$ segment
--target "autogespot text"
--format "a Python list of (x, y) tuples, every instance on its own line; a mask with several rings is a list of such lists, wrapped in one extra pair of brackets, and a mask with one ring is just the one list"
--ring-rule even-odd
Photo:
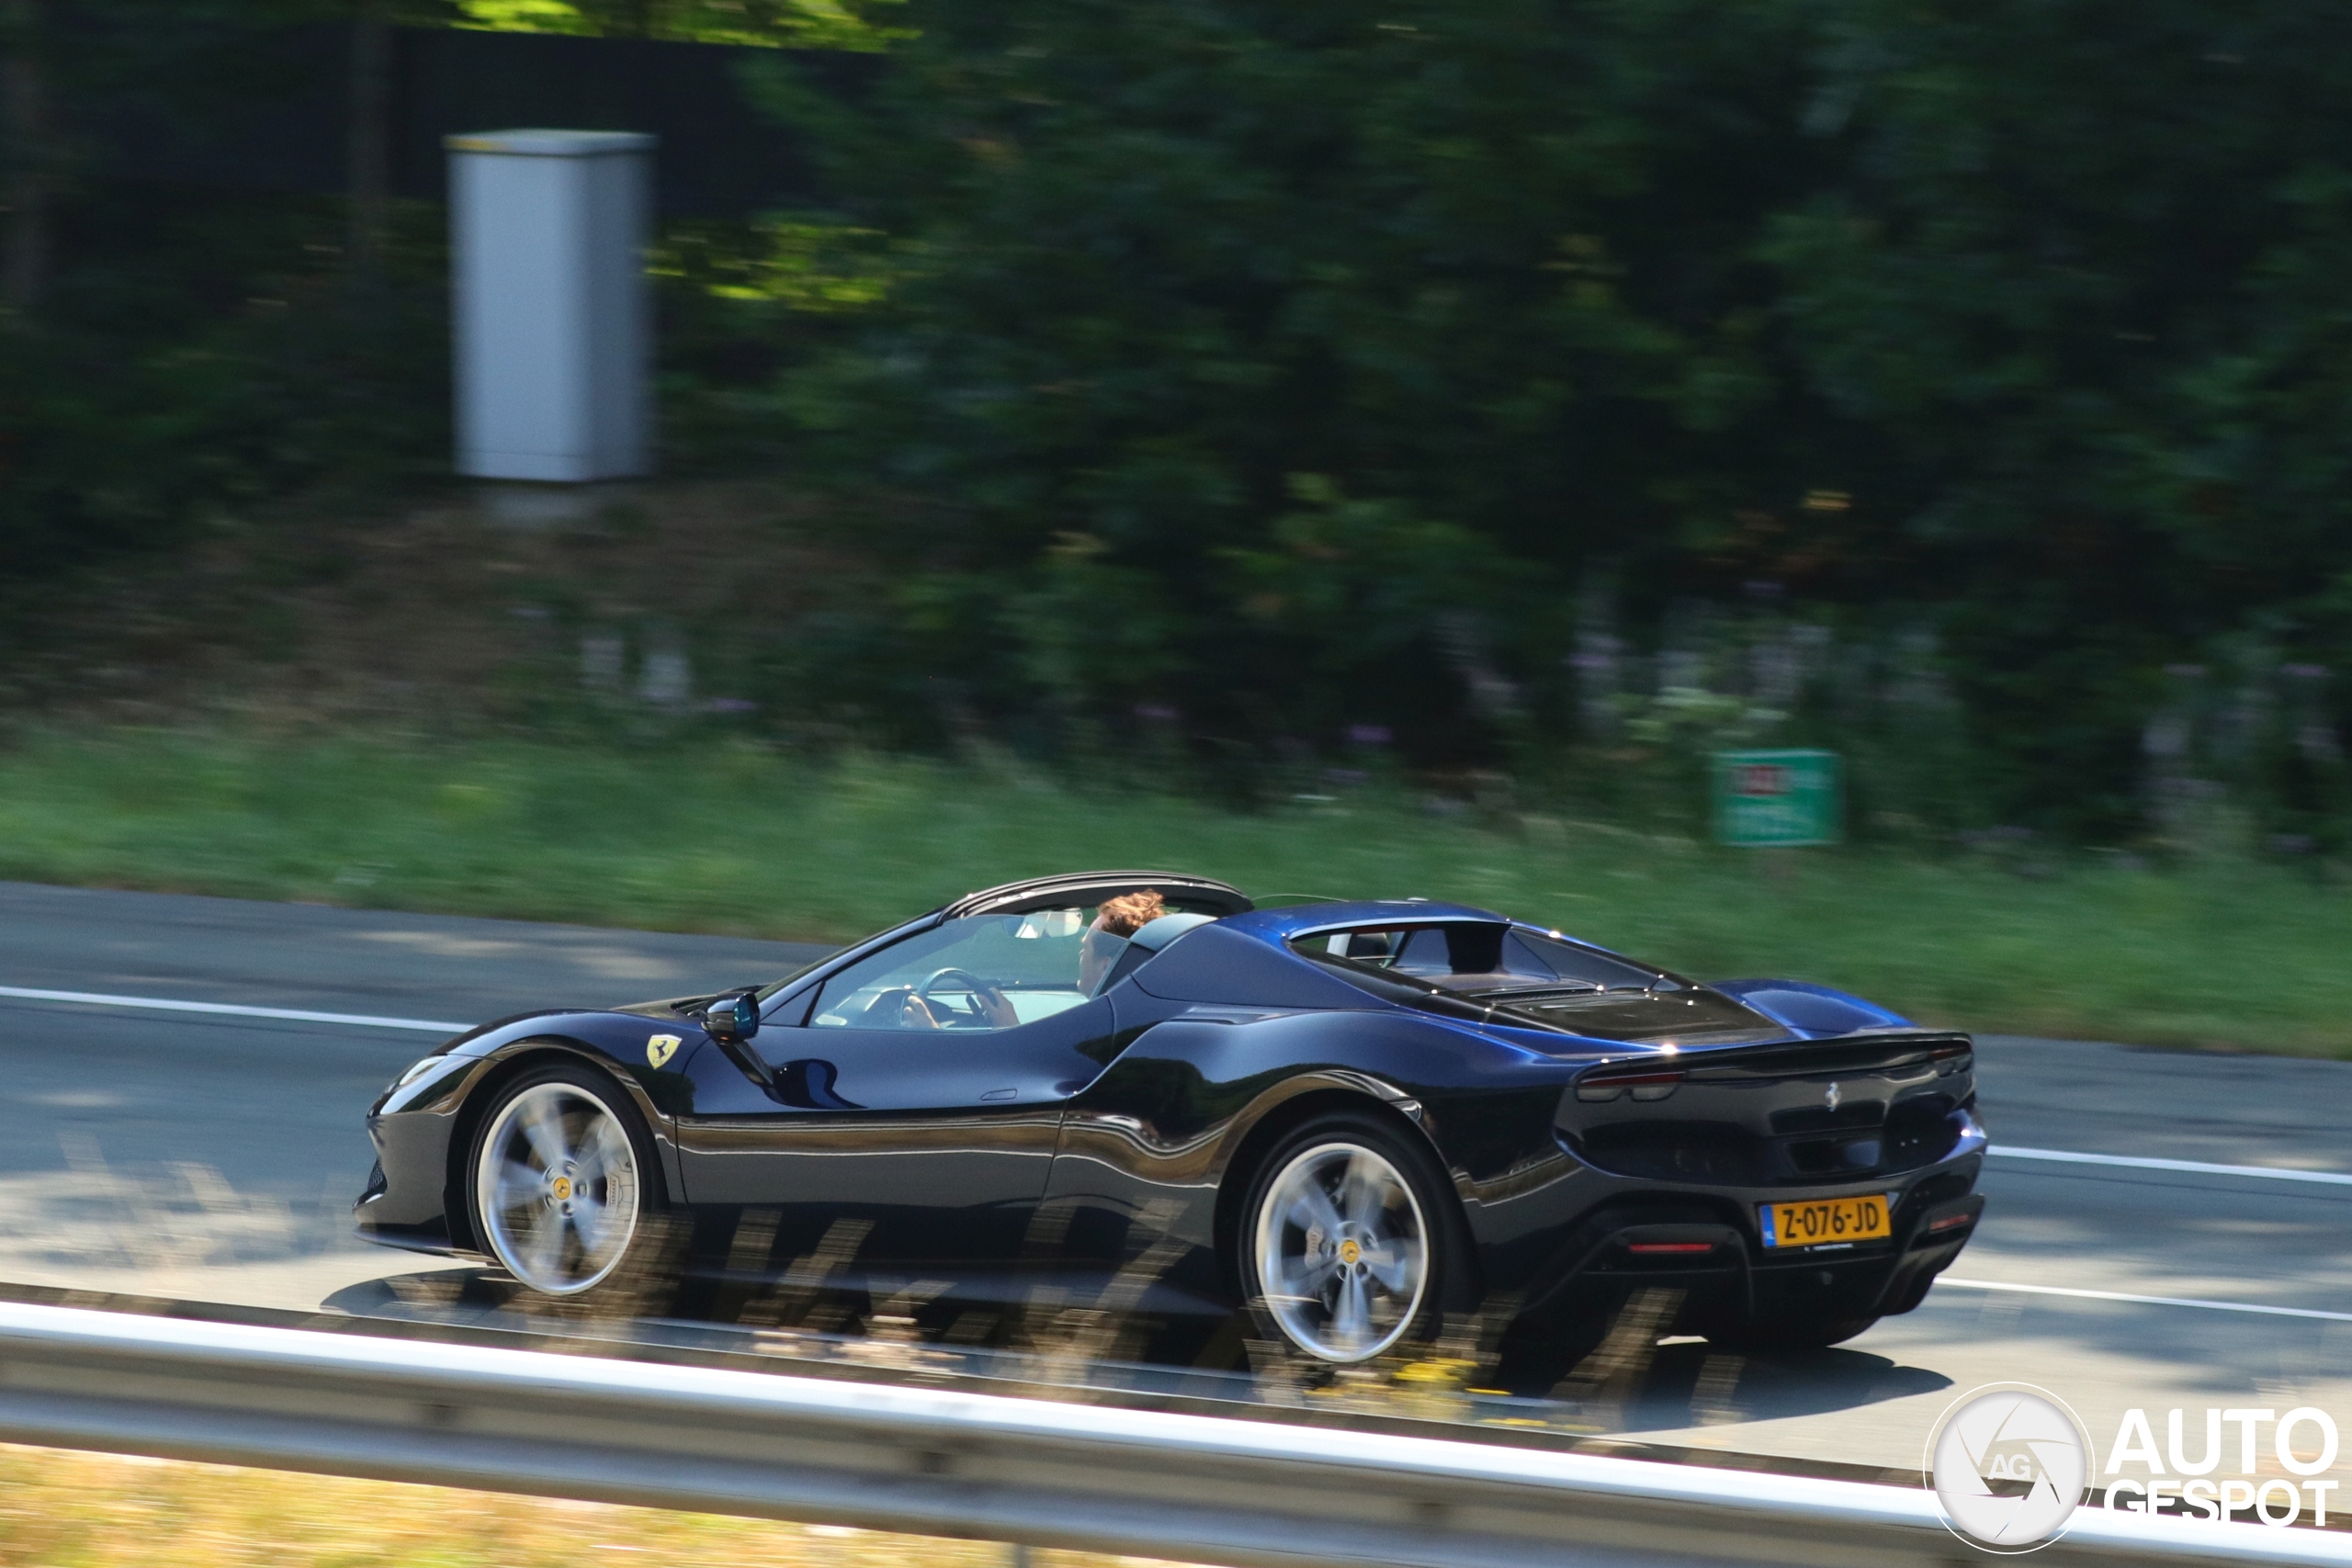
[(2264, 1524), (2282, 1528), (2297, 1522), (2308, 1512), (2312, 1525), (2324, 1526), (2336, 1481), (2311, 1479), (2333, 1468), (2338, 1454), (2338, 1428), (2330, 1415), (2306, 1405), (2288, 1410), (2245, 1407), (2209, 1408), (2198, 1414), (2177, 1408), (2161, 1413), (2162, 1444), (2147, 1410), (2127, 1409), (2105, 1461), (2105, 1505), (2109, 1510), (2181, 1515), (2215, 1521), (2258, 1518)]

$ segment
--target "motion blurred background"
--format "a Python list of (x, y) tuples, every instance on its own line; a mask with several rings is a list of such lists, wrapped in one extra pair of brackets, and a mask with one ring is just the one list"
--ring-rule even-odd
[[(1456, 897), (1546, 922), (1697, 976), (1800, 975), (1983, 1036), (1997, 1135), (2066, 1164), (1998, 1166), (1974, 1280), (1831, 1358), (1748, 1370), (1692, 1343), (1634, 1358), (1566, 1426), (1856, 1461), (1910, 1451), (1948, 1385), (2030, 1373), (2101, 1408), (2213, 1402), (2343, 1408), (2340, 1066), (2125, 1053), (2090, 1043), (2352, 1056), (2352, 9), (2165, 0), (0, 0), (0, 879), (831, 943), (992, 883), (1087, 865), (1166, 865), (1271, 894)], [(16, 889), (6, 902), (1, 1282), (304, 1306), (413, 1261), (349, 1247), (364, 1102), (423, 1038), (81, 1008), (58, 990), (444, 1019), (492, 1016), (575, 961), (597, 992), (685, 988), (677, 940)], [(531, 126), (655, 133), (656, 474), (571, 488), (460, 479), (452, 469), (448, 135)], [(1103, 1565), (1078, 1555), (0, 1449), (0, 1558), (45, 1562), (311, 1564), (570, 1563), (609, 1550), (691, 1563)], [(1713, 841), (1710, 759), (1740, 749), (1831, 750), (1844, 762), (1842, 843), (1762, 851)], [(2222, 1163), (2159, 1186), (2113, 1172), (2181, 1154)]]
[[(1503, 904), (1699, 973), (1791, 969), (1970, 1024), (2159, 1042), (2339, 1051), (2352, 789), (2344, 752), (2352, 619), (2352, 16), (2189, 0), (1487, 0), (1487, 4), (1043, 0), (6, 0), (6, 310), (0, 326), (0, 874), (797, 937), (843, 938), (963, 888), (1081, 861), (1170, 861), (1284, 893), (1448, 893)], [(657, 132), (660, 478), (560, 493), (451, 478), (445, 133), (531, 123)], [(1772, 865), (1706, 845), (1706, 758), (1739, 746), (1826, 747), (1846, 759), (1848, 844)]]

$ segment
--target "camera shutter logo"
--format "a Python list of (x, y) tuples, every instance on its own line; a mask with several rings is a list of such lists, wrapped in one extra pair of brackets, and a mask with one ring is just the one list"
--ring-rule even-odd
[(2084, 1494), (2090, 1448), (2079, 1420), (2061, 1400), (2032, 1385), (2005, 1384), (1975, 1389), (1947, 1409), (1928, 1442), (1928, 1474), (1948, 1529), (1967, 1543), (1987, 1552), (2011, 1554), (2034, 1551), (2062, 1536)]

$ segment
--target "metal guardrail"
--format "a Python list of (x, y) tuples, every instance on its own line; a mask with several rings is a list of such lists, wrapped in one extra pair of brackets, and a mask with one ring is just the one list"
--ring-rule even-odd
[[(0, 1439), (41, 1444), (1268, 1568), (1317, 1563), (1461, 1568), (1693, 1568), (1719, 1564), (1800, 1564), (1806, 1568), (1940, 1568), (1982, 1559), (1942, 1529), (1928, 1493), (1854, 1483), (1428, 1438), (875, 1384), (0, 1303)], [(2352, 1539), (2331, 1532), (2149, 1518), (2085, 1508), (2065, 1539), (2034, 1555), (2037, 1564), (2352, 1564)]]

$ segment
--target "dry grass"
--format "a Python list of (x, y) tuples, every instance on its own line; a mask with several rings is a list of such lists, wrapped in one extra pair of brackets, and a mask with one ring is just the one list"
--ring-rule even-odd
[[(999, 1543), (962, 1541), (393, 1483), (17, 1447), (0, 1447), (0, 1565), (10, 1568), (1004, 1568), (1013, 1554)], [(1104, 1568), (1125, 1561), (1079, 1552), (1032, 1552), (1037, 1568)]]
[(197, 715), (229, 715), (274, 728), (388, 725), (439, 731), (544, 728), (550, 712), (579, 704), (582, 639), (616, 638), (627, 649), (632, 675), (647, 650), (668, 648), (691, 654), (704, 694), (720, 694), (800, 601), (799, 587), (822, 572), (826, 558), (802, 537), (813, 502), (770, 484), (712, 481), (614, 485), (567, 494), (524, 487), (428, 492), (380, 513), (311, 502), (253, 519), (219, 522), (180, 552), (119, 560), (29, 601), (9, 602), (0, 634), (0, 705), (73, 716), (76, 722), (183, 724)]

